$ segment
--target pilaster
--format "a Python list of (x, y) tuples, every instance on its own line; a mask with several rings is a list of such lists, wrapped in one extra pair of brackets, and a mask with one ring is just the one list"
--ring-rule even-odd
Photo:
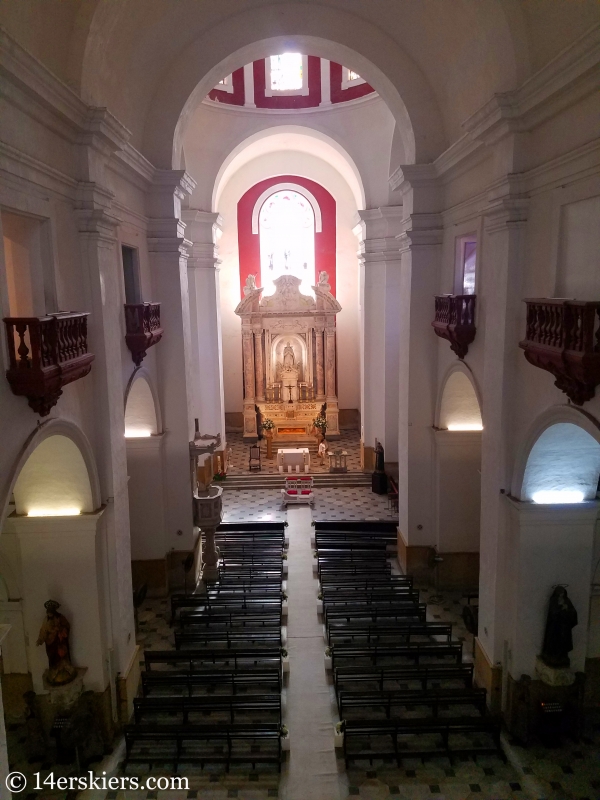
[(434, 464), (431, 430), (435, 414), (436, 392), (437, 341), (430, 326), (434, 308), (433, 298), (438, 288), (443, 233), (441, 215), (441, 189), (433, 164), (403, 165), (396, 175), (395, 189), (402, 195), (404, 214), (397, 240), (401, 258), (399, 296), (399, 373), (402, 377), (399, 389), (398, 457), (399, 465), (399, 526), (408, 548), (434, 545), (436, 536), (433, 497)]
[(183, 170), (158, 170), (155, 174), (152, 188), (147, 198), (148, 222), (148, 250), (154, 290), (161, 305), (161, 317), (167, 332), (157, 352), (157, 359), (165, 435), (166, 542), (169, 548), (191, 549), (193, 544), (192, 509), (190, 499), (191, 488), (189, 474), (188, 446), (193, 437), (194, 425), (193, 367), (188, 278), (188, 256), (193, 244), (185, 238), (185, 224), (181, 218), (181, 202), (192, 191), (196, 182)]
[(514, 450), (512, 418), (514, 399), (515, 362), (518, 352), (519, 332), (514, 323), (520, 312), (527, 208), (527, 198), (520, 194), (514, 181), (509, 176), (490, 191), (484, 229), (484, 250), (486, 254), (486, 292), (495, 302), (486, 304), (478, 324), (485, 329), (482, 404), (484, 411), (484, 433), (482, 439), (481, 485), (481, 547), (479, 641), (492, 663), (502, 660), (504, 637), (502, 631), (503, 606), (501, 569), (504, 543), (508, 527), (507, 510), (501, 493), (509, 489), (512, 458)]
[(361, 272), (361, 397), (363, 446), (373, 449), (377, 439), (385, 448), (386, 462), (396, 462), (398, 447), (399, 337), (400, 269), (401, 261), (397, 236), (401, 230), (404, 212), (402, 205), (359, 211), (359, 222), (353, 231), (359, 238), (359, 260)]
[(185, 208), (182, 212), (182, 218), (186, 225), (185, 236), (191, 243), (187, 265), (189, 293), (193, 391), (193, 416), (199, 420), (201, 433), (221, 434), (224, 449), (226, 449), (225, 436), (224, 399), (220, 305), (220, 280), (218, 252), (218, 243), (222, 230), (222, 217), (218, 214)]
[(87, 114), (76, 151), (79, 175), (75, 204), (75, 213), (79, 231), (82, 267), (85, 274), (91, 313), (88, 324), (90, 347), (96, 358), (90, 377), (93, 382), (95, 445), (102, 495), (107, 500), (102, 522), (106, 532), (106, 562), (108, 570), (107, 582), (111, 620), (107, 625), (108, 646), (113, 652), (111, 680), (129, 663), (135, 644), (133, 608), (132, 600), (126, 453), (125, 449), (123, 389), (121, 370), (115, 368), (114, 357), (125, 347), (122, 338), (122, 302), (117, 277), (121, 270), (117, 238), (118, 217), (113, 208), (113, 195), (109, 188), (105, 172), (109, 160), (126, 145), (129, 133), (106, 109), (90, 108)]

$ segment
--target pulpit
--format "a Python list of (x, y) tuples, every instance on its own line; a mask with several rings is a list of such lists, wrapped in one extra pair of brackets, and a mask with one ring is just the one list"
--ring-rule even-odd
[(329, 473), (347, 473), (347, 451), (336, 449), (327, 453), (329, 461)]
[(275, 294), (262, 297), (263, 289), (256, 287), (254, 276), (250, 276), (244, 289), (244, 298), (234, 311), (242, 319), (242, 340), (244, 407), (244, 440), (251, 441), (257, 439), (256, 407), (276, 424), (273, 433), (275, 441), (307, 441), (312, 438), (313, 420), (323, 411), (327, 416), (327, 439), (339, 438), (336, 362), (336, 315), (342, 308), (330, 292), (327, 273), (322, 271), (318, 282), (313, 288), (315, 298), (300, 293), (301, 280), (293, 275), (284, 275), (274, 280)]

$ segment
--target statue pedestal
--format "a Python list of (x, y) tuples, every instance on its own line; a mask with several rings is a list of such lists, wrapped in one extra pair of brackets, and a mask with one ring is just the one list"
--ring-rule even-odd
[(89, 668), (80, 666), (77, 670), (77, 676), (69, 683), (62, 686), (53, 686), (47, 683), (45, 671), (43, 678), (44, 694), (37, 696), (37, 704), (44, 733), (48, 738), (56, 717), (60, 714), (68, 713), (73, 709), (84, 690), (83, 680)]
[(548, 666), (539, 656), (536, 660), (535, 673), (537, 678), (547, 685), (555, 687), (562, 686), (571, 686), (575, 681), (575, 674), (571, 671), (569, 667), (564, 667), (560, 668)]

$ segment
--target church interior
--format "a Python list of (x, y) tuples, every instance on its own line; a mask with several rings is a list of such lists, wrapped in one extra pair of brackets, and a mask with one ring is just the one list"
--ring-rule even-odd
[(592, 0), (2, 0), (0, 18), (0, 799), (55, 800), (345, 800), (591, 800), (600, 796), (600, 7)]

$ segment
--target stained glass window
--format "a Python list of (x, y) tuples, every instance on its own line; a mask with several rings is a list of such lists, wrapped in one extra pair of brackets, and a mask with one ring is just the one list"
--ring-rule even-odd
[(300, 290), (303, 294), (314, 296), (312, 288), (315, 278), (315, 220), (313, 208), (307, 199), (300, 193), (292, 190), (281, 190), (272, 194), (262, 205), (259, 216), (261, 275), (261, 285), (264, 289), (263, 296), (272, 295), (275, 290), (274, 279), (284, 275), (294, 275), (302, 280)]
[(302, 54), (294, 53), (283, 53), (285, 54), (270, 56), (270, 82), (272, 91), (294, 91), (303, 89), (303, 58)]
[(360, 76), (361, 77), (358, 73), (348, 69), (348, 79), (349, 81), (353, 81), (360, 80)]

